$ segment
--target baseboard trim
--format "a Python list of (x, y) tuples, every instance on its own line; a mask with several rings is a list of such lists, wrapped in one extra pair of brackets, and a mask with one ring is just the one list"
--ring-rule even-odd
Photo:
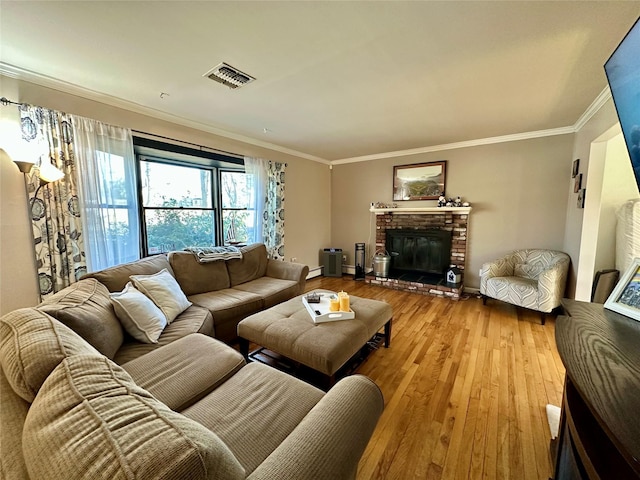
[(322, 275), (322, 268), (324, 268), (320, 266), (309, 270), (309, 272), (307, 276), (306, 277), (307, 280), (314, 278), (315, 278)]

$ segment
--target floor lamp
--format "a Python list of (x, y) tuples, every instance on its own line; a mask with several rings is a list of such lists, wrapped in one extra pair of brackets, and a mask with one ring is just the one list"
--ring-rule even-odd
[(40, 167), (39, 176), (40, 182), (34, 194), (33, 199), (34, 200), (36, 199), (39, 191), (43, 186), (48, 184), (59, 180), (64, 177), (64, 173), (56, 167), (50, 163), (44, 162)]

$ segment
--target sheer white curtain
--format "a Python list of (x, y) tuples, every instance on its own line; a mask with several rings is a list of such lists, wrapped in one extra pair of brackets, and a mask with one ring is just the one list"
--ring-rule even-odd
[(269, 161), (261, 158), (244, 157), (245, 167), (245, 172), (253, 176), (253, 183), (254, 187), (251, 199), (252, 204), (250, 207), (254, 212), (254, 222), (253, 229), (254, 235), (253, 242), (264, 243), (264, 235), (263, 226), (264, 222), (263, 213), (265, 208), (267, 193), (267, 189)]
[(73, 116), (73, 120), (76, 148), (75, 152), (79, 179), (79, 200), (85, 235), (85, 248), (88, 271), (94, 271), (140, 258), (140, 235), (136, 181), (136, 169), (131, 130), (110, 125), (83, 117)]

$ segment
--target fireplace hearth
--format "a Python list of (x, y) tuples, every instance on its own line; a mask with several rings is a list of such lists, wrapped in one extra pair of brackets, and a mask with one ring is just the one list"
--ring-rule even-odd
[(463, 284), (447, 284), (444, 273), (453, 265), (463, 272), (465, 267), (468, 224), (468, 219), (471, 207), (419, 208), (400, 208), (370, 209), (376, 216), (376, 250), (387, 250), (391, 256), (389, 276), (385, 278), (367, 274), (365, 281), (388, 288), (430, 295), (447, 297), (456, 300), (461, 297)]

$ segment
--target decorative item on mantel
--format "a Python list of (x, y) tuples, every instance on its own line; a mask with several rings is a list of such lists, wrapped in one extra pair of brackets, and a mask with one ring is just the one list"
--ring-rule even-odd
[(372, 202), (370, 206), (377, 209), (390, 208), (398, 208), (398, 204), (394, 203), (376, 202)]
[(462, 197), (458, 195), (455, 199), (453, 198), (447, 198), (443, 195), (441, 195), (438, 200), (437, 207), (470, 207), (470, 203), (466, 201), (464, 202), (462, 201)]

